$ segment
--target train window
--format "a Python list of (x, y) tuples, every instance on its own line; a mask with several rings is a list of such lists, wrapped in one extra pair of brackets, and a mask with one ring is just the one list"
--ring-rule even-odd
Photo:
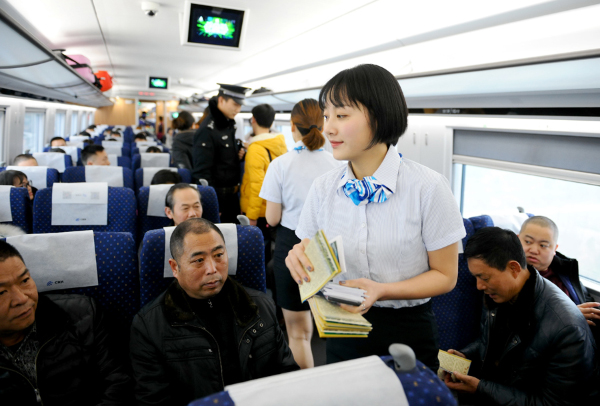
[(70, 131), (71, 135), (75, 135), (76, 134), (80, 131), (78, 125), (78, 112), (76, 111), (72, 111), (71, 120), (71, 126)]
[(559, 229), (559, 251), (565, 255), (578, 260), (581, 276), (600, 281), (600, 251), (596, 249), (600, 244), (600, 186), (520, 173), (481, 167), (473, 165), (454, 164), (454, 192), (460, 205), (462, 214), (466, 218), (483, 214), (516, 213), (519, 206), (527, 213), (546, 216), (555, 221)]
[(65, 136), (66, 122), (66, 112), (64, 111), (56, 111), (55, 118), (54, 132), (54, 136), (58, 136), (63, 137)]
[(3, 139), (4, 132), (5, 112), (4, 108), (0, 108), (0, 165), (1, 163), (3, 165), (1, 161), (2, 161), (4, 154), (4, 137)]
[(41, 152), (43, 148), (44, 138), (44, 129), (45, 113), (40, 111), (27, 111), (26, 109), (24, 125), (23, 148), (24, 152)]

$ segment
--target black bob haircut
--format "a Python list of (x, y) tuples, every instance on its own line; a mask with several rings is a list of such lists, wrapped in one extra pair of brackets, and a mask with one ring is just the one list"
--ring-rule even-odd
[(87, 165), (88, 160), (97, 153), (100, 152), (104, 151), (104, 147), (100, 145), (92, 144), (90, 144), (85, 147), (81, 152), (81, 160), (84, 165)]
[(12, 257), (17, 257), (24, 263), (23, 257), (21, 255), (16, 248), (5, 241), (1, 240), (0, 241), (0, 262), (3, 262), (8, 259)]
[(170, 184), (177, 184), (182, 182), (182, 179), (178, 172), (173, 172), (167, 169), (164, 169), (157, 172), (153, 177), (151, 181), (151, 185)]
[(178, 225), (173, 232), (170, 241), (170, 245), (171, 255), (174, 260), (178, 261), (183, 252), (183, 243), (187, 234), (192, 233), (199, 235), (208, 233), (212, 230), (216, 231), (221, 237), (224, 243), (226, 242), (220, 229), (210, 221), (202, 218), (191, 218)]
[(257, 124), (262, 128), (271, 128), (274, 121), (275, 115), (275, 111), (271, 105), (267, 104), (261, 104), (254, 107), (251, 112)]
[(522, 268), (527, 268), (526, 257), (522, 245), (517, 235), (513, 232), (509, 230), (496, 227), (485, 227), (476, 232), (469, 240), (466, 245), (463, 255), (465, 259), (480, 259), (489, 266), (504, 272), (508, 263), (513, 260), (518, 262)]
[(323, 111), (328, 103), (338, 108), (349, 106), (361, 109), (366, 109), (373, 138), (368, 149), (380, 143), (384, 143), (388, 146), (396, 144), (401, 136), (406, 130), (408, 113), (407, 105), (401, 88), (396, 78), (387, 70), (379, 66), (371, 64), (363, 64), (340, 72), (327, 82), (320, 92), (319, 99), (319, 106)]

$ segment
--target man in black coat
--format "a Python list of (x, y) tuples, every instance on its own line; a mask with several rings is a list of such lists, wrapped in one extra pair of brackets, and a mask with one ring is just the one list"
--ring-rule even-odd
[(132, 383), (110, 346), (104, 318), (92, 299), (78, 295), (38, 295), (37, 287), (17, 250), (6, 242), (0, 240), (0, 402), (1, 406), (54, 405), (130, 405), (132, 400)]
[(522, 225), (519, 235), (526, 257), (527, 263), (538, 271), (540, 275), (552, 282), (561, 290), (575, 303), (586, 319), (595, 338), (597, 348), (600, 344), (600, 314), (599, 303), (594, 300), (580, 280), (577, 260), (569, 258), (558, 252), (558, 238), (559, 232), (555, 223), (549, 218), (542, 216), (534, 216), (527, 219)]
[(209, 112), (194, 135), (192, 157), (193, 155), (193, 165), (192, 176), (195, 183), (204, 178), (209, 185), (214, 187), (217, 194), (222, 223), (236, 223), (237, 215), (241, 214), (238, 193), (241, 180), (241, 169), (240, 162), (244, 154), (244, 150), (238, 147), (235, 137), (236, 127), (234, 118), (240, 111), (248, 88), (238, 86), (221, 84), (219, 94), (209, 100)]
[(211, 221), (195, 217), (182, 223), (173, 232), (170, 243), (172, 257), (169, 261), (175, 280), (166, 291), (139, 312), (132, 323), (130, 351), (136, 384), (135, 394), (139, 405), (185, 405), (194, 400), (222, 390), (228, 385), (299, 369), (284, 338), (276, 317), (274, 302), (263, 293), (242, 286), (228, 276), (228, 259), (223, 234)]
[(593, 404), (598, 395), (598, 366), (595, 357), (596, 347), (585, 318), (573, 303), (552, 283), (545, 279), (532, 267), (527, 268), (525, 255), (518, 237), (511, 231), (493, 227), (480, 229), (468, 242), (464, 251), (470, 271), (477, 280), (477, 288), (485, 293), (480, 338), (460, 351), (448, 350), (454, 354), (472, 360), (470, 375), (454, 373), (455, 383), (447, 373), (445, 381), (448, 388), (472, 395), (467, 404), (528, 406), (555, 405), (572, 406)]

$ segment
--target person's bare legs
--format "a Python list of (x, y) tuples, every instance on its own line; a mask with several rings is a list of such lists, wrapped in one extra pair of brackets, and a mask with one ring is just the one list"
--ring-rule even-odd
[(302, 369), (310, 368), (314, 367), (314, 361), (311, 346), (311, 340), (313, 333), (313, 324), (311, 314), (309, 310), (301, 311), (293, 311), (282, 309), (289, 340), (289, 346), (296, 362)]

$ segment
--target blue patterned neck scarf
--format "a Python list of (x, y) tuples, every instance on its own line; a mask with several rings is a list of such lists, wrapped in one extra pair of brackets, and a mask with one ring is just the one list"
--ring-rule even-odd
[[(307, 147), (305, 146), (298, 146), (293, 149), (298, 153), (300, 153), (302, 149), (303, 150), (307, 150)], [(323, 151), (323, 148), (321, 148), (316, 151)]]
[(373, 176), (363, 177), (363, 180), (354, 179), (350, 180), (344, 185), (343, 190), (346, 196), (352, 199), (353, 203), (358, 206), (367, 204), (372, 202), (381, 203), (388, 200), (388, 196), (394, 193), (386, 186), (382, 184)]

